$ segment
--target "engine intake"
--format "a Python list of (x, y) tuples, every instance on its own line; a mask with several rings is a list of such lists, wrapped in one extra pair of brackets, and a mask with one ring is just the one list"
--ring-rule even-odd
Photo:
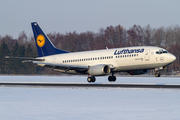
[(101, 64), (103, 65), (98, 65), (90, 67), (88, 71), (89, 75), (94, 76), (106, 75), (110, 73), (110, 67), (107, 65), (105, 65)]

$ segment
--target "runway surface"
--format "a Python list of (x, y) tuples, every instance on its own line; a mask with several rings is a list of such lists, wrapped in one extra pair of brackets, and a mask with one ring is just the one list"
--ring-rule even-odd
[(110, 82), (107, 80), (107, 76), (97, 77), (96, 82), (94, 83), (87, 83), (87, 76), (0, 76), (0, 111), (1, 119), (6, 120), (22, 120), (20, 119), (33, 120), (39, 119), (48, 120), (52, 120), (61, 119), (70, 120), (74, 119), (83, 120), (101, 119), (106, 120), (117, 120), (121, 119), (126, 120), (145, 120), (152, 120), (156, 119), (161, 120), (180, 120), (180, 113), (179, 115), (180, 108), (180, 94), (180, 77), (162, 77), (158, 78), (152, 77), (117, 77), (117, 82)]
[(19, 86), (18, 87), (22, 86), (21, 87), (25, 86), (24, 87), (30, 86), (37, 87), (67, 87), (67, 88), (70, 87), (87, 88), (157, 88), (174, 89), (172, 88), (176, 89), (180, 89), (180, 84), (161, 84), (145, 83), (97, 83), (99, 84), (93, 83), (75, 83), (69, 82), (71, 83), (59, 82), (0, 82), (0, 86), (2, 87), (6, 86), (13, 87)]

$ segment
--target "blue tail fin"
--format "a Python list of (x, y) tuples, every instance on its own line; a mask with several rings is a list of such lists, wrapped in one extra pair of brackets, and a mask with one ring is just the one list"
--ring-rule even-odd
[(34, 37), (38, 52), (39, 56), (40, 57), (52, 55), (58, 54), (69, 53), (69, 52), (62, 50), (56, 48), (49, 39), (44, 33), (40, 27), (39, 26), (37, 22), (32, 22), (31, 24), (33, 31)]

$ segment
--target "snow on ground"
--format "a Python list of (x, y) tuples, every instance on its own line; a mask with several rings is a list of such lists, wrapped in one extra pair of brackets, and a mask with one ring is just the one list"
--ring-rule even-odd
[[(178, 90), (147, 89), (84, 89), (62, 88), (47, 88), (5, 87), (0, 87), (0, 120), (7, 120), (11, 119), (16, 120), (37, 120), (41, 119), (46, 120), (61, 120), (59, 119), (68, 120), (97, 120), (101, 119), (108, 120), (145, 120), (143, 119), (150, 120), (154, 119), (163, 120), (180, 120), (180, 113), (180, 91)], [(0, 76), (0, 82), (5, 81), (24, 82), (81, 82), (86, 83), (86, 77), (78, 76), (67, 76), (63, 77), (55, 76)], [(151, 77), (118, 77), (116, 83), (145, 83), (168, 84), (180, 84), (180, 79), (177, 77), (163, 77), (159, 78)], [(97, 83), (108, 83), (107, 77), (97, 77)]]

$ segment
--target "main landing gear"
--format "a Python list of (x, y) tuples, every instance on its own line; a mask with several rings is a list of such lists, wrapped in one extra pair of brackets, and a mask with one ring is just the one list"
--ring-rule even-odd
[(112, 76), (109, 76), (108, 78), (109, 82), (115, 82), (116, 80), (116, 75), (115, 77), (113, 72), (112, 71)]
[[(109, 76), (108, 78), (109, 82), (115, 82), (116, 80), (116, 75), (115, 77), (113, 72), (112, 71), (112, 76)], [(89, 83), (97, 81), (95, 80), (97, 79), (93, 76), (89, 77), (88, 76), (87, 80)]]
[(96, 79), (93, 75), (92, 77), (88, 77), (87, 80), (90, 84), (90, 82), (95, 82), (96, 80)]

